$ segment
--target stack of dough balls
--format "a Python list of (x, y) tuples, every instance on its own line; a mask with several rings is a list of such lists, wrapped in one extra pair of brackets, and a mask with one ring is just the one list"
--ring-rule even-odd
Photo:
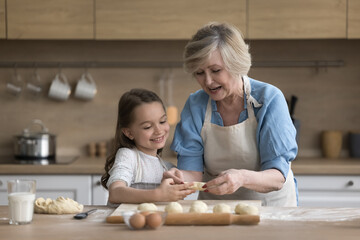
[(183, 213), (183, 208), (181, 204), (177, 202), (170, 202), (165, 208), (165, 212), (170, 213)]
[(206, 213), (208, 209), (208, 207), (206, 203), (202, 201), (196, 200), (198, 201), (194, 201), (191, 205), (190, 210), (189, 208), (189, 212), (200, 213)]
[(158, 210), (157, 206), (153, 203), (144, 203), (140, 204), (137, 208), (140, 212), (154, 212)]
[(231, 213), (231, 207), (229, 205), (222, 203), (218, 204), (213, 207), (213, 213)]
[(235, 208), (235, 212), (236, 214), (245, 215), (259, 215), (259, 211), (257, 207), (252, 205), (250, 205), (243, 203), (238, 203)]
[(83, 205), (69, 198), (59, 197), (55, 200), (51, 200), (53, 199), (47, 198), (46, 200), (43, 198), (37, 198), (34, 204), (34, 209), (35, 213), (56, 214), (70, 214), (79, 213), (83, 211)]

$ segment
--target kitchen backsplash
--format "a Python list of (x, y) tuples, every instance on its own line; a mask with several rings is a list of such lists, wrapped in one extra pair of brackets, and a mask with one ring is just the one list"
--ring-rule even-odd
[[(162, 74), (170, 68), (154, 68), (145, 63), (163, 62), (181, 62), (185, 41), (9, 41), (1, 40), (0, 45), (0, 62), (109, 62), (113, 61), (138, 63), (138, 67), (126, 68), (88, 68), (97, 85), (98, 92), (93, 100), (86, 102), (74, 98), (73, 94), (77, 80), (85, 70), (84, 68), (62, 68), (62, 72), (66, 75), (72, 87), (72, 94), (67, 102), (58, 102), (48, 98), (47, 93), (51, 82), (59, 68), (38, 68), (45, 92), (38, 98), (34, 98), (25, 92), (21, 93), (19, 97), (15, 97), (6, 92), (6, 84), (13, 74), (14, 68), (0, 68), (0, 155), (12, 155), (13, 135), (19, 134), (29, 125), (32, 119), (41, 119), (48, 128), (50, 132), (57, 135), (57, 153), (66, 155), (86, 153), (86, 145), (90, 142), (109, 141), (114, 135), (118, 101), (122, 93), (132, 88), (139, 87), (150, 89), (160, 94), (159, 81)], [(250, 41), (250, 49), (254, 62), (260, 62), (329, 61), (340, 60), (344, 62), (344, 66), (323, 68), (305, 67), (253, 67), (248, 76), (259, 80), (270, 83), (280, 88), (289, 100), (292, 94), (298, 97), (294, 116), (301, 124), (299, 135), (299, 156), (320, 156), (320, 133), (324, 130), (343, 130), (344, 140), (342, 156), (348, 156), (348, 131), (360, 131), (360, 40), (298, 40), (283, 41)], [(173, 103), (181, 110), (189, 94), (200, 88), (197, 82), (184, 72), (180, 65), (173, 69)], [(25, 83), (29, 80), (35, 69), (30, 68), (18, 68), (17, 70)], [(173, 125), (167, 146), (164, 152), (165, 157), (175, 156), (169, 149), (174, 129)]]

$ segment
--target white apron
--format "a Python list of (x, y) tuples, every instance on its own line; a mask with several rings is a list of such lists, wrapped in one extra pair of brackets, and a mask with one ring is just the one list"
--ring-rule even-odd
[[(204, 123), (201, 133), (204, 146), (204, 170), (203, 181), (206, 182), (216, 177), (221, 172), (228, 169), (244, 169), (256, 171), (260, 171), (260, 159), (256, 139), (257, 122), (252, 103), (256, 108), (261, 106), (251, 95), (251, 89), (250, 82), (247, 76), (243, 76), (245, 94), (247, 103), (248, 119), (240, 123), (230, 126), (220, 126), (211, 123), (211, 117), (212, 113), (211, 104), (211, 98), (209, 98)], [(261, 200), (263, 206), (297, 206), (295, 185), (293, 173), (290, 166), (288, 177), (281, 190), (268, 193), (260, 193), (241, 187), (235, 193), (226, 195), (218, 195), (202, 192), (199, 193), (199, 199), (239, 200)]]

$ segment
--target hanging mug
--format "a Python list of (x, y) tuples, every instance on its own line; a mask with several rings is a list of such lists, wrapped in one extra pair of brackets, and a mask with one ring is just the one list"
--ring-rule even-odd
[(6, 90), (9, 94), (10, 93), (15, 96), (19, 96), (22, 91), (23, 86), (23, 82), (21, 77), (20, 74), (18, 74), (16, 67), (10, 81), (7, 82), (6, 86)]
[(66, 77), (63, 73), (61, 73), (61, 72), (57, 74), (51, 84), (48, 95), (50, 98), (61, 101), (66, 101), (69, 97), (71, 93), (71, 88)]
[(27, 83), (26, 85), (27, 89), (28, 92), (35, 97), (39, 96), (40, 95), (42, 91), (42, 87), (40, 75), (36, 72), (38, 71), (36, 69), (35, 71), (31, 78)]
[(83, 73), (76, 86), (75, 93), (75, 97), (82, 100), (89, 100), (93, 99), (97, 92), (97, 88), (95, 83), (90, 73), (86, 72), (84, 73)]

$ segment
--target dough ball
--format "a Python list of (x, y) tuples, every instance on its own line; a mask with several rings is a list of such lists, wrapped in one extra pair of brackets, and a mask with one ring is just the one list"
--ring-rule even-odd
[(231, 213), (231, 207), (229, 205), (222, 203), (218, 204), (213, 207), (213, 213)]
[(207, 204), (205, 202), (201, 201), (194, 201), (191, 206), (189, 212), (202, 213), (206, 213), (208, 208)]
[(199, 191), (203, 191), (206, 189), (201, 187), (203, 187), (203, 185), (207, 184), (204, 182), (193, 182), (193, 185), (190, 187), (188, 188), (191, 189)]
[(35, 213), (57, 214), (70, 214), (79, 213), (83, 211), (83, 205), (69, 198), (59, 197), (55, 200), (51, 200), (53, 199), (47, 198), (46, 200), (43, 198), (39, 198), (35, 201), (34, 205), (34, 209)]
[(137, 209), (142, 212), (147, 212), (145, 211), (152, 212), (156, 211), (158, 210), (157, 206), (153, 203), (143, 203), (139, 205)]
[(248, 205), (243, 203), (240, 203), (236, 205), (235, 209), (235, 213), (242, 215), (259, 215), (259, 211), (257, 207), (252, 205)]
[(183, 208), (181, 204), (177, 202), (170, 202), (165, 208), (165, 212), (170, 213), (183, 213)]

